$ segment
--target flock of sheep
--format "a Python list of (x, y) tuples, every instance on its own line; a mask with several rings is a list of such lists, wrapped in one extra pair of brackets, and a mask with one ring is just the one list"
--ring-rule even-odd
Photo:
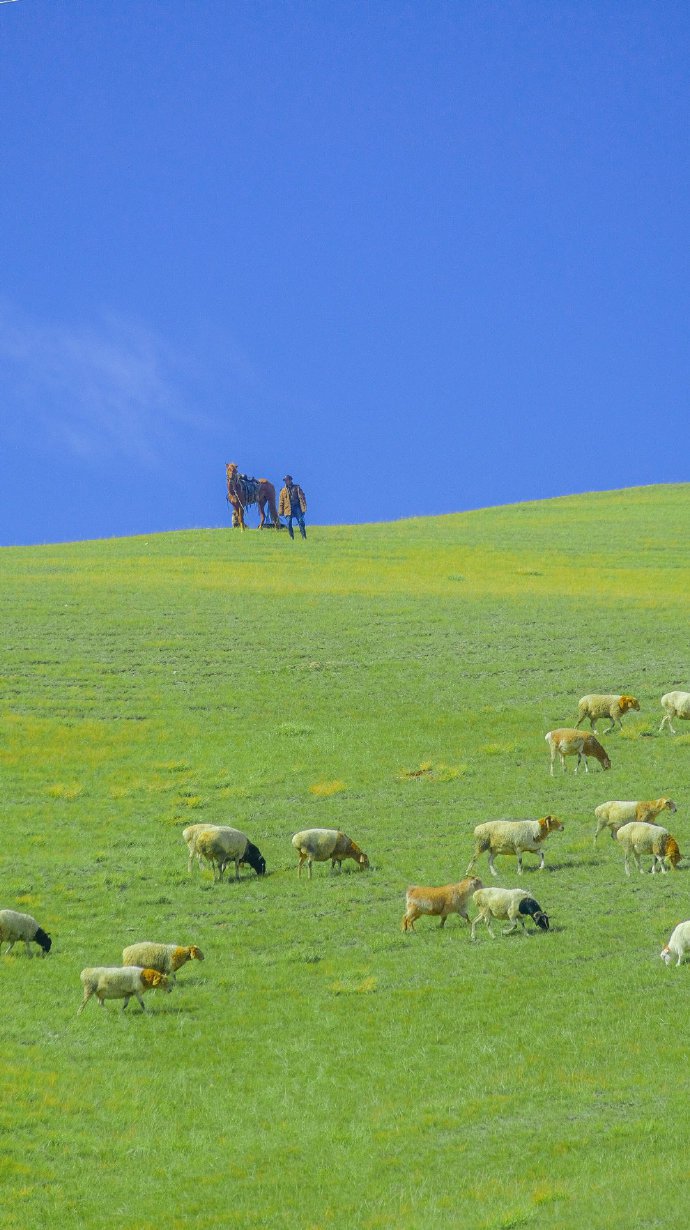
[[(564, 829), (559, 819), (550, 815), (537, 820), (494, 820), (474, 828), (475, 847), (463, 881), (438, 887), (408, 887), (402, 931), (414, 930), (415, 921), (423, 915), (438, 916), (442, 928), (450, 914), (457, 914), (469, 924), (472, 941), (479, 923), (484, 923), (493, 939), (492, 919), (508, 922), (503, 934), (510, 934), (530, 916), (539, 930), (549, 930), (549, 917), (526, 890), (485, 887), (479, 878), (470, 874), (478, 857), (487, 852), (490, 873), (496, 877), (495, 855), (516, 855), (518, 874), (522, 874), (522, 856), (524, 852), (540, 853), (539, 869), (544, 869), (543, 843), (551, 832)], [(145, 1012), (143, 994), (153, 988), (170, 992), (177, 970), (189, 961), (205, 959), (199, 947), (143, 942), (124, 948), (121, 966), (88, 967), (80, 973), (83, 995), (78, 1015), (93, 995), (103, 1008), (107, 999), (123, 999), (123, 1010), (134, 996)], [(593, 841), (606, 828), (624, 849), (626, 875), (630, 875), (630, 856), (642, 873), (641, 854), (652, 855), (652, 873), (676, 867), (682, 858), (676, 839), (655, 820), (663, 811), (676, 812), (674, 800), (663, 797), (646, 801), (608, 801), (595, 808), (597, 824)], [(640, 709), (639, 701), (631, 695), (589, 695), (580, 700), (577, 726), (550, 731), (546, 736), (551, 752), (551, 774), (557, 754), (565, 772), (565, 756), (578, 755), (576, 769), (592, 755), (607, 769), (612, 763), (594, 735), (581, 732), (578, 727), (587, 718), (593, 732), (599, 719), (609, 717), (608, 733), (621, 726), (621, 718), (627, 711)], [(188, 851), (188, 871), (193, 871), (194, 862), (211, 865), (215, 879), (222, 880), (226, 867), (233, 862), (238, 880), (240, 865), (249, 865), (260, 876), (266, 873), (266, 860), (245, 834), (229, 826), (194, 824), (182, 831)], [(298, 876), (306, 862), (310, 880), (313, 863), (330, 861), (333, 870), (352, 858), (362, 871), (369, 866), (369, 858), (347, 835), (336, 829), (316, 828), (295, 833), (291, 842), (298, 856)], [(23, 942), (28, 956), (34, 942), (46, 957), (53, 941), (33, 917), (13, 910), (0, 910), (0, 954), (6, 941), (10, 952), (16, 942)], [(664, 714), (660, 730), (667, 726), (674, 733), (673, 719), (690, 719), (690, 692), (671, 692), (660, 698)], [(690, 947), (690, 920), (677, 925), (661, 954), (662, 960), (680, 965)], [(471, 902), (478, 911), (471, 924), (468, 909)]]

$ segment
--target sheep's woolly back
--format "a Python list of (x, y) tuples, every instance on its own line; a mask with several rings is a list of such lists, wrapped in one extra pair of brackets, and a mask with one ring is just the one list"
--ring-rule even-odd
[(0, 942), (8, 941), (13, 942), (20, 940), (27, 942), (32, 942), (40, 928), (38, 922), (30, 915), (10, 910), (1, 910), (0, 915)]
[(524, 889), (509, 889), (494, 887), (487, 887), (473, 892), (473, 903), (481, 910), (489, 910), (493, 916), (500, 919), (510, 917), (510, 912), (518, 910), (520, 901), (528, 898), (532, 895)]
[[(670, 836), (667, 830), (661, 826), (644, 822), (629, 822), (619, 828), (616, 835), (617, 839), (625, 848), (635, 850), (636, 853), (650, 853), (659, 854), (665, 851), (666, 840)], [(663, 841), (663, 850), (660, 848)]]
[(184, 946), (146, 942), (141, 942), (124, 948), (122, 956), (123, 966), (135, 966), (154, 969), (164, 974), (173, 974), (190, 959), (204, 959), (199, 949), (194, 946)]
[(335, 829), (315, 828), (299, 832), (292, 837), (292, 845), (298, 851), (307, 855), (317, 861), (325, 861), (332, 856), (341, 835), (339, 830)]

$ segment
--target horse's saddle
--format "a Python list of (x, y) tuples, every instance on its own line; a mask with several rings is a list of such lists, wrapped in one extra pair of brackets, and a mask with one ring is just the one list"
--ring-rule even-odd
[(242, 502), (245, 506), (256, 503), (258, 499), (259, 489), (260, 484), (258, 479), (249, 476), (245, 474), (238, 474), (238, 480), (242, 490)]

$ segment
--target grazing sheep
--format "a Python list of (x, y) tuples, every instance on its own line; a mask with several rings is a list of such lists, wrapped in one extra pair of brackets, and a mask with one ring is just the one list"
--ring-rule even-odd
[(608, 827), (612, 840), (620, 827), (624, 824), (631, 821), (653, 823), (656, 817), (665, 809), (675, 813), (677, 809), (674, 801), (665, 797), (656, 800), (640, 801), (608, 801), (597, 806), (594, 813), (597, 819), (597, 826), (594, 836), (594, 845), (600, 832)]
[(575, 726), (579, 727), (584, 718), (589, 718), (591, 729), (596, 730), (596, 721), (607, 716), (610, 720), (610, 724), (604, 733), (611, 733), (617, 727), (622, 730), (621, 716), (630, 710), (640, 710), (639, 701), (631, 695), (597, 694), (590, 694), (581, 698), (578, 705), (578, 720)]
[(124, 948), (122, 955), (122, 963), (124, 967), (134, 966), (152, 969), (156, 970), (171, 977), (172, 982), (176, 981), (176, 971), (189, 961), (193, 960), (204, 961), (204, 956), (200, 949), (194, 945), (183, 947), (170, 944), (163, 944), (147, 942), (141, 942)]
[(602, 746), (593, 735), (584, 733), (572, 728), (560, 728), (548, 733), (545, 737), (550, 749), (551, 757), (551, 764), (550, 771), (553, 776), (556, 753), (560, 756), (563, 772), (566, 772), (565, 757), (577, 754), (578, 759), (575, 770), (576, 774), (581, 761), (584, 757), (585, 771), (588, 772), (587, 757), (592, 756), (598, 760), (604, 770), (610, 769), (611, 765), (610, 759)]
[(266, 862), (257, 847), (239, 830), (226, 826), (207, 826), (195, 834), (193, 853), (199, 858), (206, 859), (213, 867), (215, 874), (218, 869), (218, 881), (222, 880), (226, 865), (231, 862), (235, 862), (235, 879), (239, 881), (239, 867), (242, 862), (252, 867), (260, 877), (266, 873)]
[(672, 933), (667, 945), (662, 950), (660, 955), (667, 965), (670, 964), (673, 956), (677, 956), (676, 966), (680, 966), (684, 960), (685, 954), (690, 948), (690, 921), (686, 921), (678, 924)]
[(292, 845), (299, 852), (298, 877), (301, 876), (302, 866), (307, 861), (309, 878), (312, 879), (312, 865), (314, 861), (319, 862), (331, 860), (333, 870), (337, 863), (340, 871), (344, 859), (350, 858), (357, 862), (361, 871), (369, 867), (369, 858), (348, 836), (336, 829), (315, 828), (299, 832), (292, 837)]
[(95, 994), (102, 1008), (106, 999), (124, 999), (123, 1010), (127, 1008), (130, 998), (136, 997), (143, 1011), (146, 1011), (142, 996), (145, 992), (154, 988), (159, 988), (169, 993), (172, 989), (167, 977), (157, 970), (133, 966), (128, 967), (95, 967), (85, 968), (81, 973), (80, 977), (84, 991), (84, 998), (76, 1014), (81, 1013), (91, 996)]
[(531, 916), (535, 925), (545, 932), (549, 929), (549, 918), (536, 901), (527, 891), (520, 889), (506, 889), (493, 887), (480, 889), (473, 894), (473, 900), (479, 911), (471, 926), (471, 940), (475, 940), (475, 931), (478, 924), (484, 922), (492, 938), (495, 938), (490, 923), (491, 918), (508, 920), (512, 925), (503, 929), (503, 935), (513, 933), (519, 922), (526, 933), (525, 916)]
[(8, 941), (7, 954), (17, 941), (24, 941), (26, 954), (30, 957), (34, 954), (30, 947), (31, 942), (36, 943), (42, 950), (42, 955), (46, 956), (50, 950), (52, 943), (51, 937), (43, 930), (32, 916), (11, 910), (1, 910), (0, 915), (0, 951), (3, 942)]
[(676, 841), (665, 828), (659, 825), (635, 822), (628, 822), (618, 829), (616, 837), (625, 850), (625, 872), (629, 876), (629, 855), (632, 855), (638, 869), (642, 874), (643, 870), (640, 860), (640, 854), (652, 854), (652, 874), (656, 871), (658, 865), (664, 874), (667, 870), (664, 860), (668, 860), (674, 869), (681, 860), (682, 856)]
[(690, 719), (690, 692), (674, 691), (661, 696), (661, 705), (665, 712), (660, 725), (659, 732), (667, 723), (671, 734), (677, 733), (671, 722), (674, 717), (684, 721)]
[(517, 855), (518, 874), (522, 874), (522, 854), (526, 851), (540, 854), (540, 869), (544, 869), (544, 855), (542, 844), (551, 831), (562, 831), (564, 827), (557, 817), (549, 815), (537, 820), (523, 820), (519, 821), (497, 820), (480, 824), (474, 829), (475, 845), (474, 853), (466, 870), (466, 875), (470, 872), (481, 853), (488, 851), (488, 863), (492, 875), (498, 876), (494, 863), (494, 856), (498, 854)]
[(423, 915), (441, 916), (440, 928), (443, 928), (449, 914), (455, 913), (464, 918), (469, 925), (467, 909), (469, 899), (475, 891), (483, 887), (482, 881), (477, 877), (468, 877), (455, 884), (450, 884), (440, 887), (423, 887), (411, 886), (406, 891), (406, 911), (402, 920), (402, 931), (413, 930), (416, 919)]

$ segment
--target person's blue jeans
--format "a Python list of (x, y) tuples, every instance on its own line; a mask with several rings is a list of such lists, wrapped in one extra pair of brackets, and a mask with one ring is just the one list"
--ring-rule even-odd
[(290, 537), (294, 538), (293, 528), (292, 525), (293, 519), (297, 521), (300, 531), (302, 537), (306, 539), (306, 533), (304, 521), (304, 513), (302, 513), (301, 509), (291, 511), (291, 512), (287, 519), (287, 526)]

